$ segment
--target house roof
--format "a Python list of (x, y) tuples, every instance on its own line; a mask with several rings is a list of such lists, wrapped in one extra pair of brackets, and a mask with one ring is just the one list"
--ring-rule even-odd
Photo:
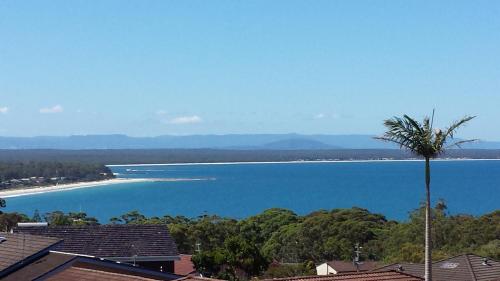
[(192, 274), (196, 272), (196, 270), (193, 263), (191, 259), (193, 255), (189, 255), (181, 254), (180, 256), (180, 260), (174, 262), (174, 272), (175, 274), (184, 275), (188, 275)]
[(223, 281), (220, 279), (208, 278), (204, 277), (189, 275), (190, 276), (186, 276), (179, 279), (174, 280), (176, 281)]
[(4, 233), (0, 233), (0, 237), (2, 237), (0, 244), (0, 278), (5, 275), (33, 259), (42, 253), (47, 252), (61, 241), (60, 239), (47, 237), (22, 234)]
[(173, 274), (154, 271), (135, 266), (93, 257), (57, 252), (49, 252), (27, 264), (3, 278), (2, 281), (31, 280), (105, 280), (167, 280), (167, 281), (179, 279), (181, 276)]
[(85, 281), (96, 281), (100, 280), (105, 281), (135, 281), (133, 280), (142, 281), (153, 281), (159, 279), (153, 279), (144, 277), (122, 274), (111, 272), (102, 271), (90, 269), (75, 267), (71, 267), (58, 273), (46, 279), (48, 281), (72, 281), (76, 280)]
[[(500, 262), (489, 259), (487, 263), (483, 264), (486, 258), (472, 254), (463, 254), (439, 261), (433, 263), (432, 268), (433, 280), (440, 281), (481, 281), (500, 280)], [(393, 264), (374, 270), (378, 272), (385, 270), (397, 270), (399, 265), (402, 267), (400, 271), (419, 276), (424, 276), (424, 264), (407, 264), (403, 263), (403, 264)]]
[[(328, 265), (334, 269), (338, 273), (357, 272), (358, 270), (356, 267), (353, 262), (337, 261), (330, 261), (326, 263)], [(359, 264), (359, 272), (360, 271), (369, 271), (375, 269), (377, 266), (377, 262), (371, 261), (364, 261)]]
[(36, 227), (18, 227), (14, 229), (15, 232), (32, 234), (58, 238), (64, 240), (62, 243), (56, 246), (55, 250), (59, 251), (107, 258), (115, 260), (128, 261), (135, 259), (136, 261), (147, 260), (174, 260), (178, 259), (178, 254), (177, 247), (168, 230), (167, 225), (98, 225), (96, 226), (62, 226)]
[(26, 280), (33, 280), (40, 276), (69, 261), (74, 258), (74, 256), (53, 254), (49, 252), (36, 259), (31, 262), (26, 264), (22, 267), (8, 275), (1, 280), (5, 281)]
[(424, 278), (409, 275), (405, 273), (393, 271), (385, 271), (383, 272), (371, 272), (351, 273), (347, 274), (325, 275), (306, 276), (298, 277), (280, 278), (272, 279), (268, 279), (265, 281), (275, 281), (279, 280), (286, 281), (420, 281)]
[(407, 273), (408, 274), (415, 276), (419, 276), (423, 277), (424, 275), (424, 264), (414, 263), (393, 263), (395, 264), (390, 264), (373, 270), (374, 272), (378, 272), (390, 270)]
[(433, 263), (433, 268), (436, 272), (436, 279), (450, 280), (463, 281), (461, 280), (482, 281), (500, 279), (500, 262), (489, 259), (487, 263), (483, 264), (486, 258), (472, 254), (464, 254), (466, 255), (461, 255)]

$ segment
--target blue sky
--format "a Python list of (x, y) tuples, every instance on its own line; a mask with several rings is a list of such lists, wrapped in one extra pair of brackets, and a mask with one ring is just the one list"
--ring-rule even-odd
[(436, 108), (438, 125), (443, 125), (466, 114), (479, 115), (459, 136), (500, 141), (500, 16), (500, 1), (292, 1), (0, 1), (0, 135), (15, 136), (122, 133), (130, 135), (257, 133), (379, 134), (383, 131), (382, 119), (405, 113), (421, 118)]

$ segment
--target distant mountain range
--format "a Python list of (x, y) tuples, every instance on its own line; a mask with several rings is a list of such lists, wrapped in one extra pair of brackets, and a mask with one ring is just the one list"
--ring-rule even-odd
[[(310, 150), (333, 149), (384, 149), (397, 148), (396, 146), (373, 139), (373, 135), (313, 135), (291, 134), (229, 134), (227, 135), (199, 135), (177, 136), (168, 135), (153, 137), (132, 137), (124, 135), (88, 135), (66, 136), (12, 137), (0, 137), (0, 149), (159, 149), (163, 148), (172, 149), (199, 149), (197, 148), (244, 150)], [(500, 149), (500, 142), (479, 141), (472, 144), (467, 144), (463, 148), (476, 149)]]

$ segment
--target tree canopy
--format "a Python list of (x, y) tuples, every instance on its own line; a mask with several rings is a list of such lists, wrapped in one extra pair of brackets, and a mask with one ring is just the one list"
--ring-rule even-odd
[[(146, 217), (137, 211), (132, 211), (110, 220), (111, 223), (146, 224), (166, 224), (178, 247), (180, 253), (194, 255), (193, 260), (198, 270), (205, 275), (233, 280), (245, 280), (255, 276), (271, 278), (312, 274), (315, 264), (334, 259), (352, 261), (355, 243), (359, 243), (363, 248), (361, 256), (362, 260), (376, 260), (382, 263), (403, 262), (422, 263), (424, 258), (423, 246), (424, 242), (424, 205), (411, 212), (407, 221), (401, 222), (388, 220), (382, 215), (360, 208), (321, 210), (305, 215), (299, 215), (289, 210), (276, 208), (267, 210), (254, 216), (239, 220), (212, 215), (204, 215), (193, 218), (181, 216)], [(432, 209), (433, 224), (434, 256), (435, 260), (463, 253), (472, 253), (500, 260), (500, 210), (480, 216), (464, 215), (449, 215), (445, 201), (439, 201)], [(35, 213), (31, 218), (25, 215), (16, 213), (0, 213), (0, 230), (7, 231), (19, 222), (36, 221), (46, 221), (53, 225), (64, 225), (99, 224), (96, 219), (80, 212), (66, 213), (57, 211), (44, 214)]]

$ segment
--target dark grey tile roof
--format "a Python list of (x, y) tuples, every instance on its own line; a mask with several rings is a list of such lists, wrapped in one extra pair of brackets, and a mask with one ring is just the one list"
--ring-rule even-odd
[(486, 258), (471, 254), (466, 254), (464, 255), (456, 256), (448, 259), (433, 263), (433, 268), (436, 272), (436, 279), (463, 281), (461, 280), (483, 281), (496, 280), (500, 278), (500, 262), (492, 260), (488, 260), (487, 264), (483, 264)]
[(6, 239), (0, 239), (0, 278), (15, 267), (19, 266), (43, 252), (48, 252), (49, 249), (57, 245), (61, 241), (60, 239), (40, 236), (36, 236), (27, 234), (0, 233), (0, 237), (4, 238)]
[(38, 227), (19, 227), (14, 230), (16, 232), (60, 238), (64, 241), (54, 249), (64, 252), (80, 254), (113, 259), (127, 257), (177, 257), (179, 254), (175, 243), (170, 234), (166, 225), (99, 225), (97, 226), (60, 226)]
[[(500, 280), (500, 262), (489, 259), (486, 264), (483, 264), (486, 258), (472, 254), (465, 254), (438, 261), (433, 263), (432, 269), (433, 271), (433, 280), (438, 281), (481, 281)], [(416, 276), (424, 276), (424, 264), (399, 263), (401, 264), (392, 264), (374, 270), (374, 271), (397, 270), (400, 265), (401, 267), (401, 271)]]

